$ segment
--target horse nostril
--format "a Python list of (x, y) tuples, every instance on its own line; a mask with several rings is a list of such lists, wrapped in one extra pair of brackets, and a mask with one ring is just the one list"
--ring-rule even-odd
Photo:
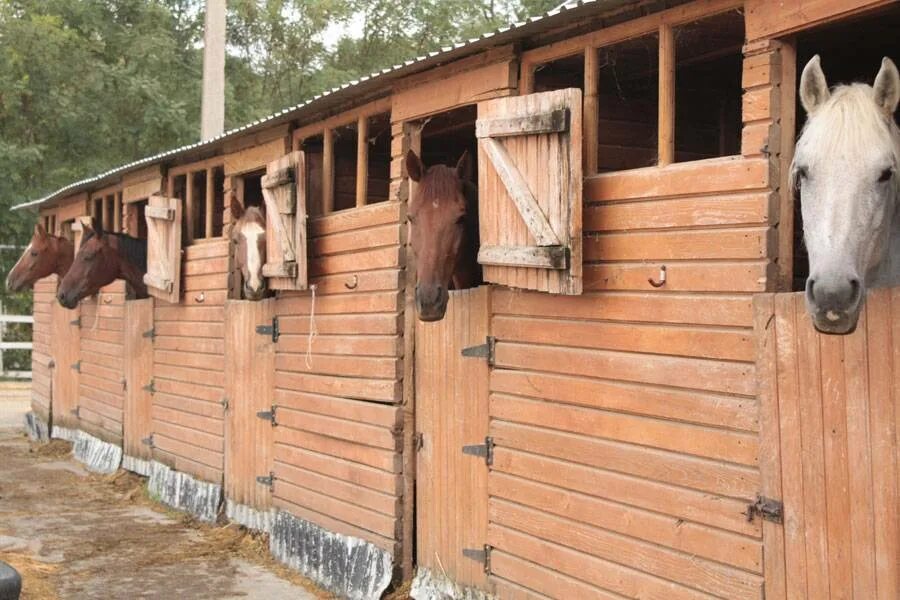
[(854, 302), (860, 297), (861, 293), (861, 285), (859, 279), (854, 278), (850, 280), (851, 292), (851, 301)]

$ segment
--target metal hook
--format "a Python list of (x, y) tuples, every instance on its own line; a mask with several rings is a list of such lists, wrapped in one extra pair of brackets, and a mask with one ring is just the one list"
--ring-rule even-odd
[(344, 284), (346, 288), (351, 290), (357, 288), (358, 284), (358, 275), (354, 275), (347, 280)]
[(205, 300), (205, 292), (201, 292), (193, 299), (198, 303), (203, 303)]
[(659, 280), (657, 281), (652, 278), (648, 278), (648, 283), (655, 288), (659, 288), (666, 284), (667, 278), (667, 269), (665, 265), (661, 265), (659, 275)]

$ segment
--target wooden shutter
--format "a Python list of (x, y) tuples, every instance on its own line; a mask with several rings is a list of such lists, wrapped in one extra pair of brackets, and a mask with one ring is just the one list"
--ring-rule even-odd
[(582, 293), (582, 165), (581, 148), (582, 94), (577, 88), (497, 99), (479, 103), (476, 131), (479, 147), (479, 200), (480, 246), (478, 258), (483, 267), (485, 281), (520, 288), (563, 294), (576, 295)]
[(145, 210), (148, 240), (147, 272), (143, 279), (150, 295), (172, 303), (178, 303), (180, 298), (181, 253), (182, 233), (182, 207), (180, 199), (157, 195), (151, 195)]
[(301, 151), (295, 151), (268, 164), (267, 173), (262, 179), (262, 188), (266, 209), (267, 256), (262, 275), (267, 277), (269, 289), (305, 290), (308, 285), (307, 256), (307, 231), (305, 154)]

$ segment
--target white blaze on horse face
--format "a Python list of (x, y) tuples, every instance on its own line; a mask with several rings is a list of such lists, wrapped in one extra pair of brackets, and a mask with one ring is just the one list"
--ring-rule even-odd
[(258, 223), (253, 222), (245, 224), (242, 228), (241, 232), (245, 239), (247, 258), (246, 264), (248, 273), (248, 280), (244, 283), (250, 290), (259, 291), (262, 286), (262, 275), (261, 273), (263, 261), (259, 248), (259, 237), (265, 235), (265, 229)]

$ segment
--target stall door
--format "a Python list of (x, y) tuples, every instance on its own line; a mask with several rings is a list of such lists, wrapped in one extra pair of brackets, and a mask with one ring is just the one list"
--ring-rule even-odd
[(80, 307), (69, 311), (54, 300), (51, 307), (51, 330), (50, 345), (53, 364), (52, 373), (51, 402), (54, 425), (75, 430), (78, 426), (78, 419), (77, 415), (80, 362)]
[(487, 583), (484, 561), (487, 527), (488, 433), (488, 376), (490, 288), (486, 287), (451, 292), (446, 314), (443, 320), (431, 323), (417, 322), (415, 364), (416, 406), (416, 428), (421, 440), (417, 458), (417, 564), (436, 574), (442, 574), (461, 585), (486, 589)]
[(269, 299), (257, 302), (230, 300), (225, 304), (225, 392), (227, 405), (225, 415), (225, 497), (231, 503), (259, 510), (269, 509), (271, 503), (271, 481), (267, 480), (273, 468), (273, 410), (275, 350), (272, 329), (275, 312), (275, 299)]
[(124, 344), (124, 366), (126, 385), (123, 420), (123, 452), (126, 457), (148, 460), (152, 458), (150, 445), (144, 442), (150, 438), (152, 431), (151, 415), (152, 397), (148, 386), (152, 378), (153, 364), (153, 298), (137, 300), (129, 300), (125, 302)]

